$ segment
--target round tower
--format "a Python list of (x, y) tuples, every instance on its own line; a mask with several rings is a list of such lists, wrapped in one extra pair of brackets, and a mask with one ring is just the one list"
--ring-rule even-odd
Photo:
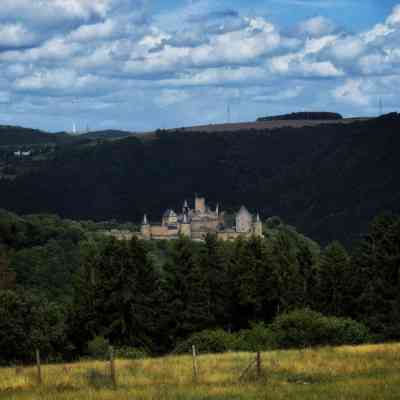
[(262, 237), (263, 235), (263, 228), (262, 223), (260, 218), (259, 213), (257, 213), (256, 220), (253, 225), (253, 229), (254, 235), (258, 237)]
[(180, 226), (180, 234), (187, 237), (191, 238), (191, 225), (188, 218), (187, 214), (184, 214), (183, 216), (183, 220)]
[(144, 215), (144, 216), (141, 227), (141, 234), (144, 240), (145, 239), (151, 239), (151, 230), (150, 225), (148, 221), (147, 215)]

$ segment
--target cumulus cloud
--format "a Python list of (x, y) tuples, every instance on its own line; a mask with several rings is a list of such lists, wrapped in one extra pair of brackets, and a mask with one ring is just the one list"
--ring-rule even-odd
[(392, 14), (388, 17), (386, 21), (388, 25), (393, 26), (399, 26), (400, 24), (400, 4), (393, 9), (393, 10)]
[(336, 28), (334, 22), (322, 16), (318, 16), (313, 18), (312, 18), (303, 22), (299, 25), (299, 32), (306, 35), (313, 36), (318, 36), (329, 35), (334, 32)]
[(335, 99), (351, 104), (349, 105), (364, 106), (368, 105), (370, 100), (368, 96), (364, 93), (362, 85), (363, 85), (363, 80), (359, 79), (355, 80), (356, 79), (349, 79), (342, 85), (338, 87), (333, 91), (333, 95)]
[(380, 94), (393, 104), (399, 95), (395, 93), (400, 73), (400, 3), (379, 23), (362, 32), (351, 33), (342, 29), (333, 21), (321, 15), (303, 21), (289, 30), (271, 21), (266, 14), (245, 13), (211, 0), (186, 1), (182, 7), (150, 15), (147, 0), (2, 0), (0, 18), (0, 102), (6, 104), (7, 115), (23, 115), (22, 110), (35, 110), (53, 106), (50, 99), (57, 97), (59, 103), (65, 99), (67, 105), (71, 96), (82, 96), (88, 99), (88, 118), (98, 121), (97, 110), (107, 110), (109, 121), (122, 121), (121, 113), (125, 112), (125, 122), (129, 123), (133, 108), (137, 119), (144, 118), (143, 126), (154, 128), (154, 117), (146, 121), (145, 115), (154, 115), (154, 108), (158, 108), (162, 118), (178, 126), (180, 118), (193, 118), (200, 107), (211, 122), (225, 113), (215, 110), (218, 102), (225, 104), (240, 94), (248, 103), (248, 107), (243, 109), (240, 119), (257, 117), (256, 112), (264, 101), (282, 106), (282, 111), (292, 111), (285, 108), (300, 104), (324, 108), (324, 104), (345, 107), (355, 113), (367, 113), (379, 88), (386, 88)]
[(98, 0), (94, 1), (90, 0), (2, 0), (1, 6), (2, 10), (0, 20), (14, 20), (16, 16), (30, 23), (38, 22), (52, 24), (64, 19), (74, 19), (89, 20), (93, 18), (104, 18), (114, 4), (115, 0)]
[(26, 28), (22, 25), (17, 23), (18, 24), (6, 24), (0, 25), (0, 50), (9, 49), (24, 48), (33, 46), (37, 40), (37, 35)]

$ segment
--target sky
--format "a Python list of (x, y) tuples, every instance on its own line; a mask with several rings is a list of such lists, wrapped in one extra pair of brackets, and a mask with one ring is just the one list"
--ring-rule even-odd
[(384, 113), (400, 110), (400, 0), (95, 0), (1, 0), (0, 19), (0, 125), (18, 125), (50, 131), (71, 131), (74, 124), (81, 130), (121, 129), (140, 132), (158, 129), (227, 122), (229, 106), (231, 121), (252, 121), (259, 117), (297, 111), (329, 111), (341, 113), (345, 116), (373, 116), (379, 114), (381, 102)]

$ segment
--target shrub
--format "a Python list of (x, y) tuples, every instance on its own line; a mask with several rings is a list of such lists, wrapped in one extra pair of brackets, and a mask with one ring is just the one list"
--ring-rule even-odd
[(361, 344), (366, 342), (371, 339), (368, 329), (364, 324), (353, 320), (349, 318), (338, 318), (332, 317), (328, 318), (332, 331), (332, 344)]
[(356, 344), (366, 342), (369, 338), (368, 329), (362, 324), (350, 319), (331, 317), (327, 317), (317, 312), (307, 309), (300, 309), (278, 316), (271, 325), (271, 329), (276, 341), (277, 346), (283, 348), (292, 348), (325, 345)]
[(233, 350), (236, 346), (236, 339), (234, 335), (226, 332), (220, 328), (216, 330), (206, 330), (196, 333), (192, 334), (189, 338), (185, 340), (176, 346), (174, 353), (180, 354), (190, 352), (192, 345), (195, 345), (198, 352), (205, 353), (219, 353), (228, 351)]
[(270, 327), (264, 326), (266, 325), (262, 322), (252, 324), (250, 329), (241, 330), (235, 334), (236, 339), (235, 344), (235, 350), (240, 351), (264, 351), (269, 350), (276, 347), (276, 342), (274, 334)]
[(102, 336), (96, 336), (93, 340), (88, 343), (88, 353), (90, 357), (98, 359), (105, 359), (108, 357), (109, 353), (109, 341)]

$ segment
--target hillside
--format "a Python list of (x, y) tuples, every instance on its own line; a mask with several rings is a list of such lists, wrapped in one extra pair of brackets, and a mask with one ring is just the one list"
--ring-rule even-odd
[(32, 129), (13, 126), (0, 126), (0, 146), (12, 146), (35, 145), (51, 144), (72, 142), (75, 139), (71, 136), (63, 133), (57, 134), (52, 134), (48, 133), (38, 130)]
[(53, 400), (58, 399), (109, 399), (181, 399), (238, 399), (255, 400), (267, 398), (273, 400), (287, 399), (300, 400), (317, 399), (332, 400), (336, 399), (379, 400), (397, 399), (400, 388), (400, 381), (398, 371), (400, 367), (399, 356), (400, 348), (398, 344), (387, 345), (351, 346), (315, 350), (275, 351), (261, 354), (261, 378), (256, 378), (253, 367), (240, 382), (239, 377), (255, 357), (255, 353), (230, 353), (219, 355), (201, 355), (197, 361), (199, 374), (196, 382), (193, 381), (193, 372), (192, 360), (189, 356), (136, 360), (117, 360), (116, 365), (117, 389), (112, 388), (108, 363), (104, 361), (87, 362), (65, 365), (49, 365), (42, 367), (43, 385), (39, 387), (36, 381), (36, 368), (19, 368), (16, 375), (15, 369), (7, 368), (0, 369), (0, 398)]
[(258, 118), (257, 121), (261, 122), (264, 121), (269, 121), (302, 120), (315, 120), (319, 121), (324, 120), (342, 120), (343, 118), (341, 114), (329, 112), (296, 112), (294, 113), (281, 115)]
[[(243, 122), (231, 123), (217, 124), (201, 125), (189, 127), (184, 127), (177, 129), (178, 131), (193, 132), (230, 132), (247, 130), (258, 131), (286, 128), (297, 128), (310, 127), (331, 124), (350, 124), (356, 122), (369, 120), (369, 118), (345, 118), (341, 119), (327, 118), (325, 117), (320, 119), (303, 117), (303, 119), (295, 118), (290, 118), (290, 116), (284, 116), (282, 117), (262, 118), (254, 122)], [(169, 131), (174, 131), (174, 129), (170, 129)]]
[(205, 195), (212, 205), (220, 202), (222, 209), (234, 211), (244, 204), (251, 210), (259, 210), (263, 218), (277, 215), (311, 237), (324, 243), (336, 239), (349, 243), (365, 231), (366, 225), (375, 215), (385, 211), (400, 212), (400, 161), (398, 157), (400, 117), (397, 113), (376, 119), (349, 123), (329, 124), (298, 128), (289, 128), (203, 133), (179, 131), (162, 131), (157, 133), (154, 140), (141, 140), (135, 137), (89, 146), (70, 146), (57, 152), (52, 160), (48, 160), (40, 171), (19, 177), (13, 182), (0, 181), (0, 207), (23, 213), (44, 211), (57, 213), (65, 217), (102, 220), (114, 218), (124, 221), (139, 221), (146, 212), (155, 223), (167, 207), (179, 208), (184, 198), (191, 199), (196, 191)]
[(116, 139), (128, 137), (132, 135), (132, 133), (130, 132), (118, 130), (104, 130), (100, 131), (96, 131), (90, 132), (80, 135), (81, 138), (90, 139)]

